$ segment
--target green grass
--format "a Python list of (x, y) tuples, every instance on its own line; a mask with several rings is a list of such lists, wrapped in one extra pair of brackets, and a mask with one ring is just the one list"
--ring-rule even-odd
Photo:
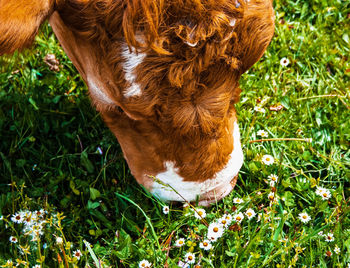
[[(183, 209), (181, 205), (171, 206), (169, 215), (162, 214), (162, 203), (143, 190), (131, 176), (116, 140), (89, 103), (86, 87), (47, 26), (43, 27), (33, 47), (20, 54), (0, 58), (0, 215), (4, 216), (0, 223), (0, 265), (11, 259), (16, 263), (20, 260), (26, 260), (30, 268), (41, 261), (44, 267), (64, 267), (66, 262), (70, 267), (101, 266), (137, 267), (141, 260), (146, 259), (156, 267), (175, 267), (187, 252), (193, 252), (203, 267), (345, 267), (350, 261), (350, 16), (349, 1), (288, 1), (275, 1), (276, 17), (276, 30), (274, 38), (265, 55), (241, 80), (242, 93), (240, 102), (237, 106), (245, 159), (235, 191), (222, 201), (206, 210), (207, 215), (203, 221), (196, 219), (189, 208)], [(199, 243), (206, 237), (207, 225), (227, 213), (235, 214), (253, 208), (261, 217), (232, 224), (208, 252), (200, 248)], [(15, 224), (9, 218), (20, 210), (37, 210), (41, 208), (47, 209), (45, 232), (40, 241), (32, 242), (21, 231), (24, 224)], [(60, 72), (51, 72), (42, 59), (49, 53), (54, 53), (61, 63)], [(331, 190), (331, 199), (325, 200), (315, 194), (317, 185)], [(274, 141), (249, 142), (262, 138), (256, 135), (259, 130), (265, 130)], [(262, 164), (261, 158), (265, 153), (274, 156), (276, 162), (270, 166)], [(267, 183), (269, 174), (277, 174), (279, 179), (274, 189)], [(304, 224), (297, 218), (300, 212), (307, 212), (312, 220)], [(334, 241), (328, 243), (320, 233), (334, 233)], [(276, 190), (277, 202), (270, 202), (267, 197), (271, 191)], [(175, 247), (175, 241), (182, 237), (186, 239), (185, 247)], [(20, 254), (19, 246), (29, 245), (30, 254)], [(73, 251), (79, 249), (83, 255), (80, 260), (72, 258)], [(284, 105), (281, 111), (270, 111), (269, 106)], [(284, 68), (280, 63), (281, 58), (286, 58), (291, 62)], [(265, 108), (265, 113), (254, 112), (255, 105)], [(235, 196), (245, 200), (242, 204), (233, 204)], [(9, 243), (10, 236), (18, 237), (18, 243)], [(63, 244), (57, 244), (56, 237), (64, 238)], [(85, 247), (84, 240), (90, 242), (92, 246)], [(341, 250), (338, 255), (334, 250), (336, 245)], [(103, 150), (102, 156), (98, 151), (98, 146)], [(299, 138), (288, 142), (286, 138)]]

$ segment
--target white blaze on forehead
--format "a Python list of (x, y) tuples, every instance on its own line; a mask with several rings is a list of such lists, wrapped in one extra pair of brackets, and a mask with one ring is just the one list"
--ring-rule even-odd
[(96, 100), (96, 99), (105, 104), (113, 104), (115, 105), (114, 101), (110, 98), (106, 92), (104, 92), (103, 87), (104, 86), (100, 86), (98, 82), (93, 78), (91, 77), (87, 77), (87, 82), (89, 90), (90, 93), (92, 98)]
[(122, 66), (125, 73), (125, 80), (129, 82), (130, 86), (126, 89), (125, 94), (124, 94), (126, 97), (137, 96), (141, 95), (141, 89), (139, 84), (135, 82), (136, 78), (135, 71), (136, 67), (142, 62), (146, 55), (145, 53), (136, 53), (135, 49), (133, 47), (130, 52), (128, 45), (124, 44), (122, 47), (122, 56), (125, 61), (123, 62)]
[[(231, 152), (229, 161), (222, 170), (215, 174), (214, 178), (201, 182), (185, 181), (178, 173), (178, 169), (174, 167), (174, 163), (169, 161), (165, 162), (166, 171), (158, 174), (155, 177), (161, 181), (164, 185), (154, 181), (152, 188), (151, 193), (164, 201), (184, 201), (171, 187), (181, 194), (187, 201), (195, 201), (197, 197), (215, 189), (225, 189), (225, 194), (228, 194), (232, 189), (230, 182), (238, 173), (243, 163), (243, 152), (241, 146), (239, 128), (237, 123), (235, 121), (233, 135), (234, 143), (234, 150)], [(164, 186), (168, 184), (172, 187)]]

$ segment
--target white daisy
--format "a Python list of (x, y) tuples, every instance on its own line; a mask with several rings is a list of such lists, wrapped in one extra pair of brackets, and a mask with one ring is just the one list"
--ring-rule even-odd
[[(224, 215), (222, 217), (218, 219), (218, 223), (220, 224), (225, 228), (226, 228), (230, 225), (232, 218), (233, 217), (231, 217)], [(227, 218), (231, 218), (231, 219), (227, 219)]]
[(163, 210), (162, 208), (164, 214), (168, 214), (169, 212), (169, 206), (163, 206)]
[(288, 58), (285, 57), (280, 60), (280, 64), (284, 67), (288, 66), (290, 62)]
[(250, 208), (245, 212), (245, 214), (249, 220), (255, 216), (256, 214), (254, 210)]
[(37, 264), (36, 265), (31, 268), (41, 268), (41, 265)]
[(243, 203), (243, 199), (239, 198), (234, 198), (233, 201), (233, 203), (239, 204)]
[(181, 239), (176, 240), (175, 245), (177, 247), (181, 247), (185, 245), (185, 239), (183, 238), (179, 238)]
[(140, 261), (139, 264), (139, 268), (147, 268), (151, 267), (151, 263), (147, 260), (143, 259), (145, 260)]
[(278, 176), (276, 174), (272, 174), (268, 176), (269, 181), (276, 183), (277, 183), (278, 179)]
[(242, 212), (239, 212), (239, 213), (233, 216), (233, 218), (236, 222), (240, 223), (244, 218), (244, 216)]
[(9, 241), (12, 243), (17, 243), (18, 241), (18, 239), (16, 237), (12, 236), (10, 236)]
[(264, 155), (262, 158), (262, 162), (267, 165), (272, 165), (274, 163), (274, 159), (273, 156), (269, 155)]
[(259, 106), (255, 106), (254, 109), (256, 112), (265, 113), (265, 109)]
[(267, 138), (268, 137), (268, 133), (264, 130), (259, 130), (257, 133), (257, 135), (262, 137)]
[(203, 240), (205, 241), (201, 242), (199, 246), (201, 246), (199, 247), (207, 251), (211, 249), (212, 247), (212, 246), (209, 240)]
[(331, 233), (327, 233), (329, 234), (324, 235), (325, 239), (326, 242), (330, 242), (334, 241), (334, 235)]
[(75, 251), (73, 251), (73, 256), (77, 258), (78, 261), (81, 257), (82, 255), (82, 254), (80, 250), (79, 249)]
[(17, 213), (13, 215), (12, 214), (11, 221), (19, 224), (23, 222), (24, 220), (23, 214), (19, 212), (20, 213)]
[(339, 255), (341, 251), (339, 247), (336, 245), (335, 244), (334, 251), (337, 255)]
[(316, 195), (317, 195), (321, 196), (322, 200), (329, 200), (327, 199), (331, 198), (331, 194), (329, 190), (321, 187), (317, 187), (316, 192), (315, 191)]
[(63, 239), (60, 237), (56, 237), (56, 243), (58, 244), (62, 244), (63, 243)]
[(210, 224), (208, 228), (208, 232), (207, 236), (210, 241), (215, 241), (223, 235), (223, 230), (224, 232), (222, 225), (221, 225), (218, 223), (214, 222)]
[(201, 219), (206, 217), (206, 211), (204, 209), (198, 208), (195, 210), (194, 211), (194, 215), (196, 219)]
[(305, 212), (301, 213), (300, 213), (298, 217), (299, 217), (300, 220), (304, 223), (306, 223), (310, 221), (311, 219), (311, 217)]
[(189, 252), (185, 255), (185, 262), (189, 264), (191, 264), (195, 263), (195, 255), (193, 253)]

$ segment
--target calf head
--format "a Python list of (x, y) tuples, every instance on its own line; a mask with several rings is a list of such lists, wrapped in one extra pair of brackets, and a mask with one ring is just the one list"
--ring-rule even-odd
[(274, 22), (271, 0), (174, 0), (170, 1), (154, 0), (30, 0), (24, 1), (0, 0), (0, 53), (9, 53), (28, 44), (34, 37), (40, 24), (47, 18), (62, 46), (88, 86), (92, 102), (118, 140), (131, 171), (138, 182), (159, 198), (166, 201), (198, 201), (203, 206), (222, 198), (233, 190), (243, 159), (238, 125), (234, 104), (238, 101), (240, 92), (238, 81), (241, 75), (261, 57), (273, 36)]

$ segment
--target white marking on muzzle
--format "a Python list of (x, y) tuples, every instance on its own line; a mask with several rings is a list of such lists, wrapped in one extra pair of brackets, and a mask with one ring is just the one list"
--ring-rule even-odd
[(123, 57), (125, 61), (122, 65), (123, 69), (125, 73), (125, 80), (129, 82), (130, 86), (126, 89), (124, 96), (127, 97), (138, 96), (142, 94), (142, 92), (139, 84), (135, 83), (136, 77), (136, 76), (134, 72), (137, 66), (142, 62), (146, 55), (145, 53), (136, 53), (135, 49), (133, 47), (130, 52), (128, 45), (124, 44), (122, 47), (122, 57)]
[[(174, 167), (174, 163), (170, 161), (165, 162), (166, 171), (158, 174), (155, 176), (163, 183), (154, 182), (152, 188), (151, 193), (160, 199), (166, 202), (173, 201), (184, 201), (183, 198), (187, 201), (195, 201), (197, 197), (213, 190), (223, 188), (226, 194), (232, 190), (231, 181), (238, 173), (243, 163), (243, 152), (241, 146), (239, 128), (236, 121), (234, 125), (233, 137), (234, 141), (234, 150), (231, 152), (229, 161), (222, 170), (215, 174), (214, 178), (201, 182), (185, 181), (178, 173), (178, 169)], [(183, 196), (181, 198), (171, 187)], [(164, 186), (163, 184), (172, 186), (170, 187)]]

